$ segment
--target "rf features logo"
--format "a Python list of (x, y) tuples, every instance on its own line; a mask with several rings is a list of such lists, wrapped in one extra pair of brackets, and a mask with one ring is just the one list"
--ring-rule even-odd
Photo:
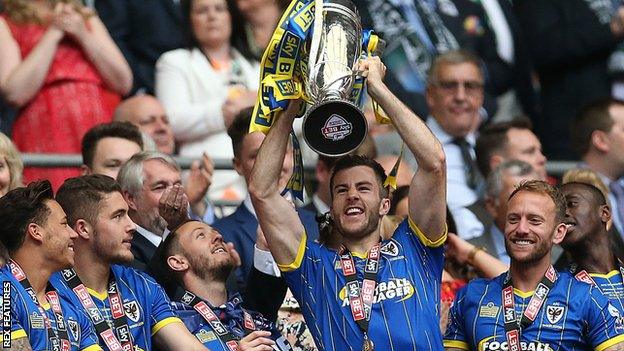
[(3, 281), (3, 292), (1, 297), (2, 313), (2, 344), (3, 348), (11, 348), (11, 329), (12, 325), (11, 308), (11, 281)]

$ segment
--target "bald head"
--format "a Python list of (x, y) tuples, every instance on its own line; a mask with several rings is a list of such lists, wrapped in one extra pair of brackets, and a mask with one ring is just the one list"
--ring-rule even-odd
[(114, 120), (119, 121), (127, 121), (135, 125), (144, 133), (150, 136), (156, 144), (158, 151), (167, 154), (173, 154), (174, 150), (174, 136), (165, 111), (163, 107), (157, 99), (150, 95), (139, 95), (124, 100), (117, 108), (114, 116)]

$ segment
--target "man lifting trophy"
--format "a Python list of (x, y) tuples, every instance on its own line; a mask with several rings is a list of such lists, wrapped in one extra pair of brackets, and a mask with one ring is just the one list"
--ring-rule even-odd
[(293, 1), (282, 17), (262, 60), (259, 99), (255, 107), (250, 130), (267, 132), (273, 122), (274, 113), (287, 107), (289, 100), (301, 98), (307, 102), (303, 125), (303, 137), (312, 150), (320, 154), (335, 157), (347, 154), (355, 149), (363, 142), (368, 128), (366, 119), (360, 108), (362, 103), (365, 78), (356, 68), (361, 58), (379, 52), (385, 43), (370, 31), (362, 31), (360, 16), (350, 0), (299, 0)]

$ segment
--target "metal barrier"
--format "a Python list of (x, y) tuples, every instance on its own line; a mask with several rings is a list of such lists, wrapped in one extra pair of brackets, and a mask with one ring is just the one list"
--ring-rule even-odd
[[(81, 155), (77, 154), (41, 154), (25, 153), (21, 155), (25, 166), (46, 168), (55, 167), (79, 167), (82, 163)], [(579, 164), (575, 161), (548, 161), (546, 166), (548, 174), (558, 177), (562, 176), (567, 170), (575, 168)], [(215, 169), (220, 170), (229, 170), (233, 169), (232, 161), (228, 159), (213, 159)], [(189, 169), (192, 163), (196, 159), (184, 157), (173, 157), (179, 166), (184, 169)], [(304, 165), (305, 171), (313, 172), (316, 165)]]

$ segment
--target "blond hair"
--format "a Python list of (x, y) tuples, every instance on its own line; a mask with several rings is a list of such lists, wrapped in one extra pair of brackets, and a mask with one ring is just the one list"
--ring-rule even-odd
[[(45, 19), (40, 16), (31, 4), (33, 0), (4, 0), (4, 11), (13, 22), (21, 24), (26, 23), (46, 24)], [(47, 0), (51, 8), (53, 8), (59, 3), (71, 4), (74, 8), (86, 18), (91, 16), (95, 13), (91, 9), (82, 4), (81, 0)]]
[(566, 172), (563, 176), (561, 185), (574, 182), (577, 183), (582, 183), (591, 185), (597, 188), (603, 195), (607, 200), (608, 198), (609, 191), (607, 187), (597, 174), (593, 171), (589, 169), (571, 169)]
[(18, 151), (10, 139), (4, 134), (0, 132), (0, 157), (4, 157), (9, 169), (10, 179), (9, 190), (14, 189), (23, 185), (22, 181), (23, 163), (20, 155)]

